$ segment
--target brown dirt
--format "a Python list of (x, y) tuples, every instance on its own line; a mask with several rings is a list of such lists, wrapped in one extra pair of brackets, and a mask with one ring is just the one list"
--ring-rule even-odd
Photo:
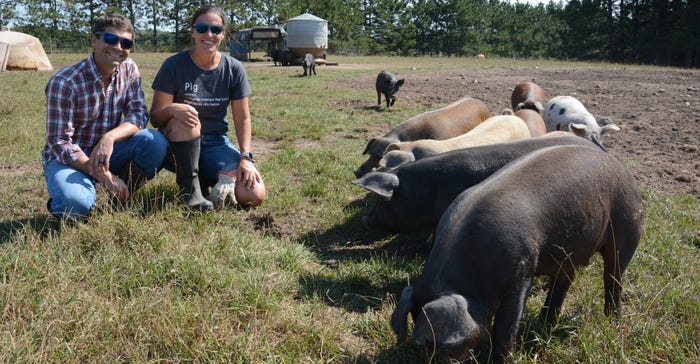
[[(532, 81), (544, 88), (548, 98), (560, 95), (571, 95), (577, 97), (597, 119), (607, 116), (623, 130), (606, 137), (605, 144), (609, 152), (625, 162), (642, 186), (670, 194), (690, 194), (700, 199), (700, 73), (696, 70), (660, 70), (634, 69), (623, 67), (605, 69), (541, 68), (517, 68), (487, 67), (475, 70), (404, 73), (396, 76), (407, 80), (400, 92), (396, 107), (401, 107), (402, 103), (417, 103), (433, 108), (444, 106), (464, 96), (475, 97), (485, 102), (494, 113), (499, 113), (506, 108), (510, 108), (510, 95), (517, 82)], [(357, 88), (367, 88), (373, 85), (375, 74), (343, 81), (344, 87)], [(338, 100), (339, 107), (356, 108), (371, 105), (376, 100)], [(381, 134), (371, 129), (364, 137), (369, 138)]]

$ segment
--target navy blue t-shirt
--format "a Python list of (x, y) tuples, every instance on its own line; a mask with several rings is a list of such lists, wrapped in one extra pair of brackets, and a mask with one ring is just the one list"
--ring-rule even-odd
[(191, 58), (188, 51), (182, 51), (166, 59), (163, 63), (154, 80), (152, 88), (172, 95), (175, 103), (184, 103), (192, 106), (197, 110), (201, 125), (201, 134), (218, 134), (227, 133), (229, 129), (227, 114), (230, 105), (230, 101), (242, 99), (249, 96), (251, 91), (245, 70), (241, 62), (232, 57), (222, 53), (219, 65), (216, 69), (209, 71), (203, 70), (197, 66)]

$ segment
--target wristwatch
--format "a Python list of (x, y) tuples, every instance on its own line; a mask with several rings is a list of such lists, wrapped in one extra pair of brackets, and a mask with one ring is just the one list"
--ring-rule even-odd
[(252, 152), (244, 152), (240, 153), (240, 159), (246, 159), (254, 163), (253, 154)]

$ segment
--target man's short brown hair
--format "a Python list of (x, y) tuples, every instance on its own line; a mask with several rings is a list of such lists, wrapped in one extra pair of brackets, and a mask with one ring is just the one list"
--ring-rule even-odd
[(132, 40), (135, 35), (135, 31), (131, 21), (127, 18), (120, 14), (114, 13), (110, 13), (99, 17), (95, 19), (93, 23), (92, 34), (100, 32), (104, 32), (107, 27), (112, 27), (122, 31), (126, 31), (132, 35)]

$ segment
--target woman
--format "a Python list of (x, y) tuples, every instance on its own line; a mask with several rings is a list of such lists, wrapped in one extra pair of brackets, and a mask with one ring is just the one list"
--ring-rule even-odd
[[(159, 128), (170, 142), (170, 148), (176, 164), (176, 179), (179, 187), (178, 198), (186, 207), (199, 210), (211, 210), (213, 205), (220, 206), (230, 199), (244, 206), (256, 206), (262, 203), (266, 195), (265, 188), (260, 173), (255, 167), (251, 149), (251, 122), (248, 97), (251, 91), (244, 68), (240, 62), (234, 58), (219, 52), (219, 47), (226, 34), (226, 15), (222, 9), (214, 5), (207, 5), (197, 10), (193, 15), (190, 25), (190, 33), (194, 43), (190, 49), (174, 55), (165, 60), (153, 83), (154, 94), (151, 110), (151, 123)], [(238, 150), (228, 138), (229, 125), (227, 119), (227, 110), (230, 103), (238, 145)], [(214, 203), (203, 197), (202, 188), (214, 187), (209, 197)]]

